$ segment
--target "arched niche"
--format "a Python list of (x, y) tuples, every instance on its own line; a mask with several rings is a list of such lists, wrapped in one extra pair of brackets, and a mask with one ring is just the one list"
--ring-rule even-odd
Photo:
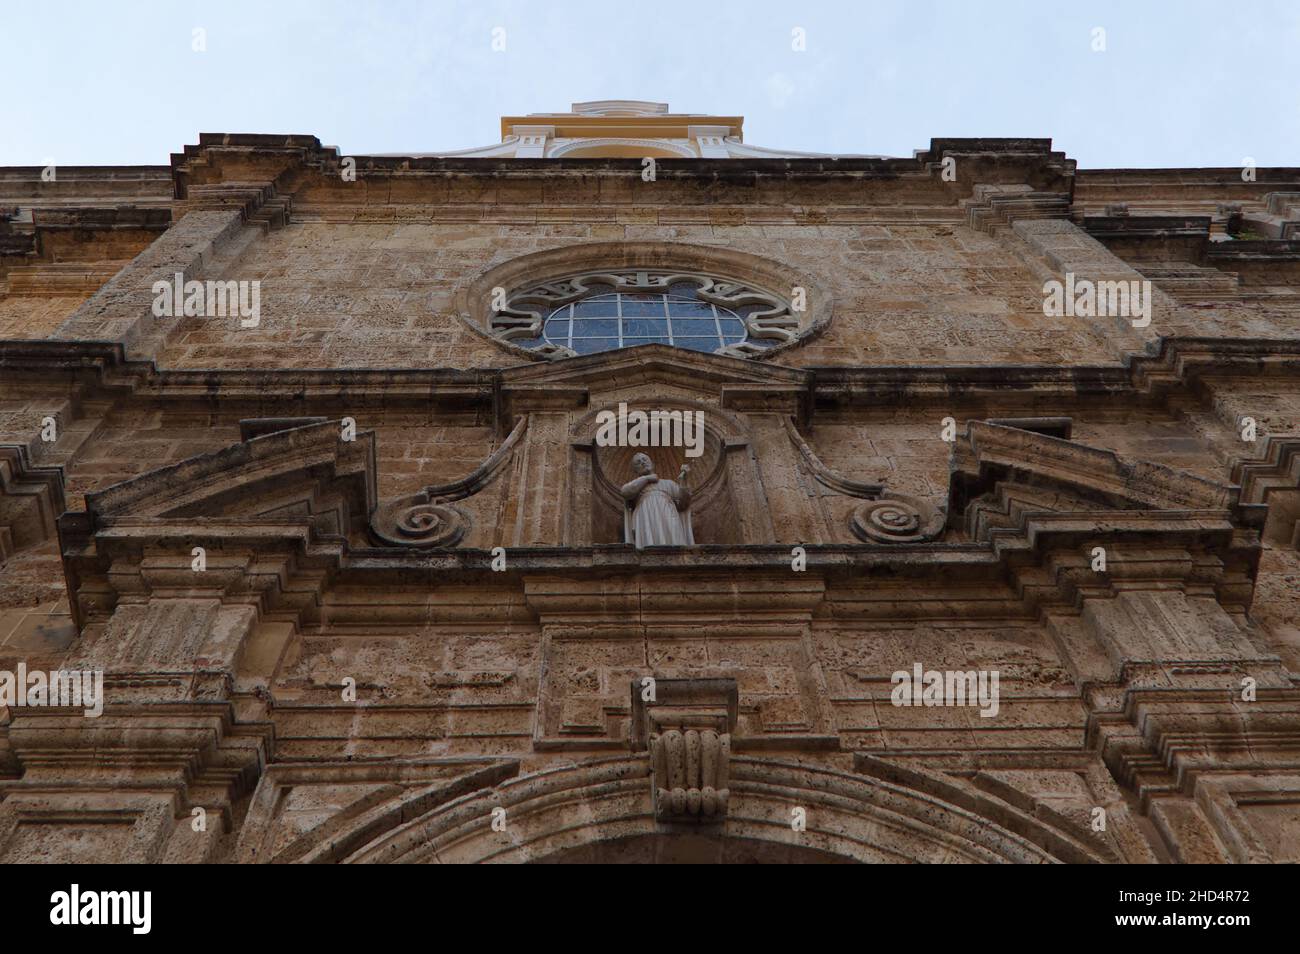
[(696, 544), (746, 544), (737, 515), (738, 482), (752, 480), (748, 458), (748, 436), (735, 418), (699, 402), (673, 399), (624, 402), (628, 412), (677, 411), (703, 415), (703, 452), (697, 457), (688, 457), (683, 446), (602, 446), (598, 443), (599, 415), (606, 410), (618, 414), (619, 404), (594, 408), (572, 427), (573, 475), (570, 504), (575, 518), (570, 523), (576, 538), (569, 545), (617, 544), (626, 542), (623, 535), (625, 503), (619, 489), (634, 476), (630, 465), (634, 454), (645, 453), (652, 459), (659, 477), (675, 480), (684, 462), (690, 467), (691, 511)]

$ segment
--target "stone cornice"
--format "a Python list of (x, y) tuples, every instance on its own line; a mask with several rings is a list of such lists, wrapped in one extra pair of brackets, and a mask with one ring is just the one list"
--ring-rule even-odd
[(0, 497), (9, 499), (0, 514), (0, 565), (15, 551), (54, 536), (58, 517), (66, 507), (62, 468), (34, 466), (24, 445), (0, 444)]
[[(1245, 774), (1261, 780), (1271, 773), (1294, 773), (1300, 769), (1300, 723), (1295, 719), (1295, 690), (1260, 686), (1255, 701), (1243, 702), (1238, 691), (1184, 688), (1131, 689), (1124, 693), (1122, 711), (1101, 711), (1088, 717), (1087, 743), (1098, 750), (1120, 783), (1135, 790), (1146, 812), (1152, 798), (1193, 793), (1201, 776)], [(1206, 672), (1248, 672), (1244, 666), (1207, 661), (1203, 666)]]
[[(795, 368), (730, 359), (755, 370), (754, 383), (761, 383), (760, 368), (788, 376), (790, 385), (806, 379), (817, 408), (943, 401), (951, 406), (998, 397), (1091, 398), (1107, 395), (1159, 397), (1190, 385), (1205, 375), (1300, 375), (1300, 338), (1240, 338), (1179, 336), (1162, 338), (1155, 353), (1129, 356), (1123, 364), (1067, 367), (1043, 365), (858, 366)], [(0, 340), (0, 372), (27, 372), (47, 380), (51, 371), (82, 377), (87, 385), (115, 389), (142, 397), (167, 400), (256, 398), (265, 403), (280, 393), (293, 402), (342, 398), (361, 406), (430, 400), (492, 405), (499, 380), (526, 388), (531, 373), (564, 375), (586, 366), (597, 379), (610, 355), (588, 356), (559, 363), (531, 363), (503, 369), (298, 369), (290, 370), (158, 369), (154, 362), (126, 358), (120, 344), (111, 342), (40, 340)]]

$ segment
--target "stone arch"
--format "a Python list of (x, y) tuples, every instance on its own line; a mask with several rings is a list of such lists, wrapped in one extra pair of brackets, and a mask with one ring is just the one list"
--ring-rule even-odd
[(588, 242), (539, 251), (512, 258), (460, 282), (452, 296), (457, 317), (474, 333), (523, 360), (548, 361), (546, 354), (509, 342), (491, 332), (488, 325), (495, 288), (508, 292), (520, 286), (578, 272), (617, 269), (645, 269), (708, 273), (790, 295), (795, 288), (804, 288), (805, 309), (799, 313), (800, 321), (794, 340), (781, 343), (749, 357), (753, 360), (768, 360), (772, 355), (783, 353), (825, 330), (832, 320), (834, 302), (830, 282), (819, 275), (774, 260), (733, 249), (682, 243), (640, 241), (632, 242)]
[[(584, 861), (595, 851), (604, 860), (646, 861), (646, 846), (678, 845), (693, 850), (716, 850), (752, 860), (828, 860), (873, 863), (1054, 863), (1116, 860), (1023, 812), (1004, 820), (977, 799), (949, 800), (937, 793), (871, 776), (764, 758), (733, 757), (730, 764), (730, 805), (725, 821), (715, 826), (656, 821), (652, 804), (649, 761), (644, 755), (599, 758), (511, 779), (449, 801), (413, 817), (410, 811), (393, 810), (389, 825), (377, 826), (371, 815), (362, 831), (336, 831), (330, 842), (341, 849), (326, 859), (349, 863), (462, 863)], [(789, 822), (792, 807), (806, 810), (807, 830), (796, 833)], [(505, 830), (493, 830), (492, 817), (504, 809)]]

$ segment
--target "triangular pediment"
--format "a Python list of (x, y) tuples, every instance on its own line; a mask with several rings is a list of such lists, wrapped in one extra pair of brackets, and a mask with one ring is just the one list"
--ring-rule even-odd
[(499, 386), (503, 409), (507, 411), (507, 421), (520, 411), (539, 406), (577, 406), (606, 403), (624, 394), (657, 386), (740, 410), (756, 401), (769, 410), (783, 406), (802, 417), (810, 405), (813, 377), (811, 372), (752, 360), (692, 351), (661, 344), (650, 344), (608, 352), (511, 368), (501, 372)]

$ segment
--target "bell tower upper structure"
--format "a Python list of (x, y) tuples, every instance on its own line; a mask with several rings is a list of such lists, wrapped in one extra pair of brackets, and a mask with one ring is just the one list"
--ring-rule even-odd
[(821, 154), (759, 148), (743, 143), (743, 117), (670, 112), (668, 103), (628, 100), (603, 100), (572, 104), (569, 112), (528, 114), (501, 118), (501, 142), (480, 148), (428, 155), (474, 158), (676, 158), (701, 159), (756, 158), (791, 158), (817, 156)]

